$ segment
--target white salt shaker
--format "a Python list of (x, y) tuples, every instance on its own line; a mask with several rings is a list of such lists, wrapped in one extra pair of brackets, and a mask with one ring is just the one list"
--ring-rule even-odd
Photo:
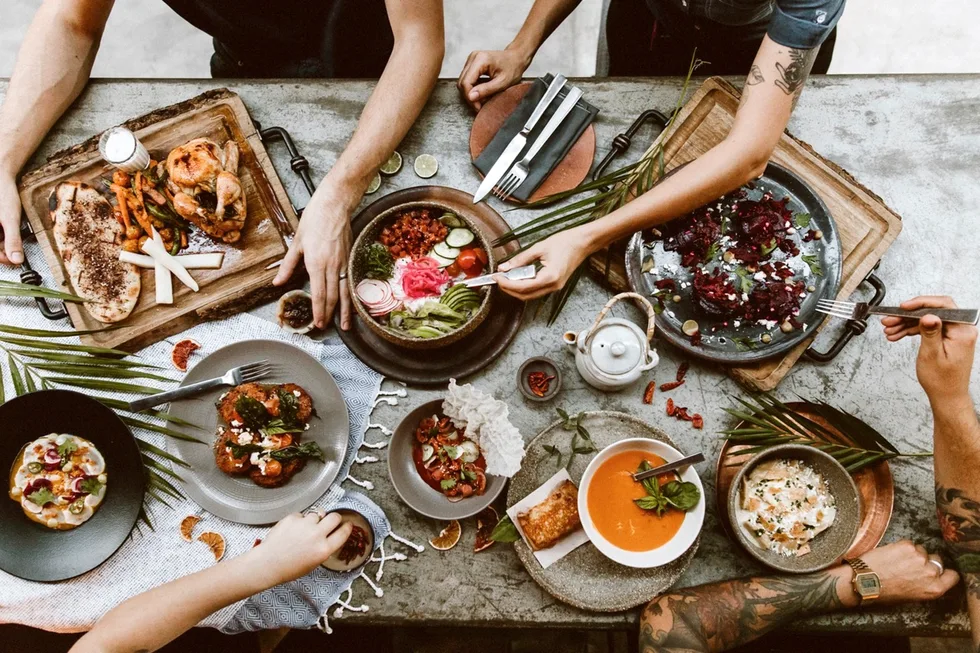
[(133, 173), (144, 170), (149, 166), (150, 157), (146, 149), (132, 131), (121, 125), (110, 129), (103, 133), (99, 141), (99, 151), (103, 158), (112, 165), (126, 172)]

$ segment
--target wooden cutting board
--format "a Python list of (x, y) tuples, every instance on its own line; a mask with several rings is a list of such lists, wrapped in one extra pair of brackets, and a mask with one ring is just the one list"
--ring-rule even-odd
[[(786, 132), (778, 143), (771, 160), (788, 168), (803, 178), (824, 201), (836, 223), (840, 234), (843, 256), (842, 277), (838, 298), (847, 299), (871, 271), (894, 241), (902, 229), (901, 217), (885, 205), (882, 199), (860, 184), (845, 170), (813, 151), (809, 145)], [(714, 77), (707, 79), (681, 110), (671, 129), (662, 133), (650, 147), (649, 152), (659, 143), (664, 143), (665, 170), (669, 171), (697, 158), (722, 141), (732, 128), (741, 93), (724, 79)], [(812, 337), (784, 355), (749, 366), (727, 368), (727, 372), (741, 384), (752, 390), (768, 391), (776, 387), (812, 342)], [(618, 292), (630, 289), (624, 265), (625, 243), (620, 243), (610, 252), (599, 252), (590, 259), (590, 267), (607, 278), (611, 286)]]
[[(170, 150), (195, 138), (206, 137), (221, 145), (233, 138), (241, 151), (239, 173), (247, 203), (246, 224), (239, 242), (232, 244), (215, 242), (195, 228), (189, 247), (181, 253), (224, 251), (224, 263), (220, 270), (195, 270), (191, 272), (201, 288), (196, 294), (174, 278), (174, 304), (156, 306), (153, 270), (141, 270), (142, 292), (134, 312), (115, 329), (81, 337), (85, 344), (135, 351), (187, 329), (199, 322), (241, 312), (284, 291), (271, 283), (277, 271), (264, 268), (285, 256), (289, 239), (298, 227), (297, 217), (241, 98), (227, 89), (218, 89), (131, 120), (124, 124), (135, 132), (155, 160), (163, 160)], [(19, 186), (22, 203), (30, 224), (47, 261), (52, 279), (45, 279), (46, 283), (74, 293), (54, 239), (47, 198), (59, 183), (70, 180), (82, 181), (103, 190), (101, 178), (111, 174), (111, 168), (99, 157), (97, 136), (52, 156), (45, 165), (24, 175)], [(72, 325), (80, 331), (104, 327), (79, 304), (66, 304)]]

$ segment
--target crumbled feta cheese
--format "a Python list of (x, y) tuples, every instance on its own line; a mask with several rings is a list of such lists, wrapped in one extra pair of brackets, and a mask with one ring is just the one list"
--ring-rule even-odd
[(239, 421), (235, 420), (231, 420), (230, 425), (233, 427), (239, 427), (243, 426), (243, 423)]
[(740, 320), (737, 320), (737, 319), (733, 321), (733, 325), (736, 329), (737, 328), (741, 326), (741, 324)]
[(766, 273), (762, 271), (757, 271), (753, 276), (754, 279), (758, 281), (764, 281), (767, 277)]
[(246, 431), (238, 435), (237, 441), (239, 445), (247, 445), (253, 443), (253, 437), (251, 433)]
[(250, 456), (249, 460), (251, 464), (255, 465), (259, 465), (260, 456), (258, 452), (253, 452)]
[(308, 423), (307, 422), (304, 426), (304, 430), (307, 431), (310, 429), (310, 424)]
[(787, 229), (787, 234), (792, 235), (796, 233), (796, 229), (792, 227), (791, 227)]
[(737, 299), (737, 295), (733, 293), (731, 293), (728, 295), (728, 299), (732, 301), (734, 301)]
[(222, 401), (228, 397), (229, 392), (225, 392), (219, 397), (219, 401)]
[(742, 301), (748, 301), (749, 297), (747, 293), (743, 292), (741, 296)]
[(301, 397), (301, 392), (298, 390), (294, 390), (293, 393), (294, 396), (298, 398)]

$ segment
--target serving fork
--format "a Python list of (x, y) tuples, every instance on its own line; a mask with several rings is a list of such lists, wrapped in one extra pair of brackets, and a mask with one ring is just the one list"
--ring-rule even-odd
[(509, 172), (493, 190), (493, 194), (501, 200), (507, 200), (524, 182), (528, 176), (529, 166), (532, 160), (574, 108), (583, 94), (581, 89), (573, 86), (523, 158), (513, 166)]
[(267, 375), (272, 371), (272, 367), (266, 359), (233, 368), (222, 376), (195, 383), (169, 391), (156, 394), (130, 402), (128, 410), (132, 412), (137, 412), (176, 400), (198, 395), (213, 388), (224, 386), (235, 386), (259, 380)]
[(866, 302), (858, 303), (834, 300), (820, 299), (817, 306), (817, 311), (828, 315), (845, 319), (856, 320), (864, 319), (869, 315), (878, 315), (893, 316), (916, 320), (928, 314), (934, 315), (944, 322), (977, 325), (980, 313), (977, 309), (943, 308), (923, 308), (912, 310), (906, 310), (899, 307), (879, 306), (873, 306)]

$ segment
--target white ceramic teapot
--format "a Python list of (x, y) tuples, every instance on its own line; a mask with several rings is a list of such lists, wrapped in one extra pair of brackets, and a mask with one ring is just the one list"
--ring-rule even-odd
[[(575, 351), (577, 369), (585, 381), (600, 390), (609, 391), (619, 390), (637, 381), (643, 372), (656, 366), (659, 361), (658, 353), (649, 345), (655, 330), (655, 313), (653, 307), (647, 299), (636, 293), (628, 292), (616, 295), (603, 307), (592, 326), (578, 334), (572, 331), (566, 332), (563, 337), (564, 342)], [(633, 298), (646, 310), (648, 319), (646, 332), (630, 320), (606, 316), (616, 302), (625, 298)]]

